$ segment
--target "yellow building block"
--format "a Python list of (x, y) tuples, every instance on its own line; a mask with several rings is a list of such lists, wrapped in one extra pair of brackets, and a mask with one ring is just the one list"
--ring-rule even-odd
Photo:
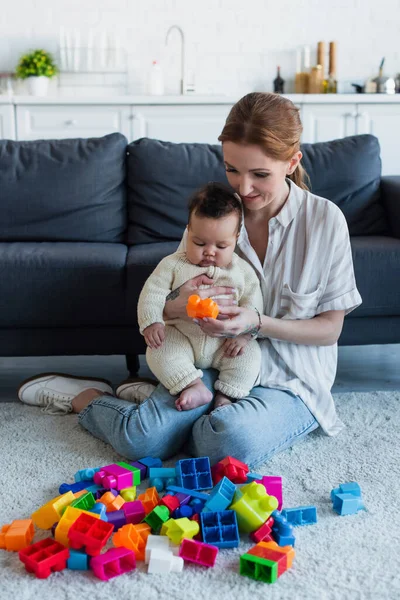
[(68, 506), (64, 512), (55, 530), (54, 536), (55, 540), (67, 547), (69, 547), (68, 532), (73, 523), (76, 521), (81, 514), (87, 514), (99, 520), (101, 515), (80, 509), (74, 507)]
[(43, 529), (50, 529), (55, 523), (59, 521), (62, 515), (63, 509), (74, 501), (75, 497), (72, 491), (70, 491), (53, 499), (41, 507), (30, 516), (37, 527)]
[(240, 489), (236, 491), (233, 501), (228, 509), (236, 511), (239, 530), (243, 532), (249, 533), (254, 531), (263, 525), (273, 511), (278, 508), (278, 500), (273, 496), (269, 496), (266, 491), (264, 486), (255, 482), (251, 482)]
[(191, 539), (199, 533), (199, 523), (196, 522), (185, 517), (177, 519), (170, 519), (163, 524), (161, 528), (161, 535), (166, 535), (175, 544), (181, 544), (183, 539)]
[(30, 544), (34, 536), (34, 526), (31, 519), (26, 519), (22, 520), (15, 520), (11, 523), (3, 526), (0, 533), (0, 549), (4, 549), (8, 551), (18, 551), (24, 548)]
[(134, 501), (136, 498), (136, 486), (131, 486), (133, 487), (126, 488), (120, 491), (120, 496), (127, 502)]

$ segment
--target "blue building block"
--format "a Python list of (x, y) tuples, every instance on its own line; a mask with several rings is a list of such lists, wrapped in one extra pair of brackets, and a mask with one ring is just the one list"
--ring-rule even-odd
[(93, 483), (94, 484), (88, 485), (85, 488), (86, 490), (92, 492), (96, 497), (96, 493), (98, 490), (105, 489), (101, 487), (103, 486), (98, 485)]
[(98, 467), (96, 468), (90, 468), (82, 469), (76, 472), (74, 476), (74, 478), (75, 482), (86, 481), (92, 481), (96, 472), (98, 472), (101, 468), (102, 467)]
[(262, 480), (262, 478), (263, 476), (259, 474), (251, 472), (250, 472), (248, 473), (247, 474), (247, 483), (252, 483), (250, 482)]
[(197, 498), (204, 501), (205, 502), (209, 498), (209, 494), (204, 493), (197, 491), (193, 489), (186, 489), (182, 487), (173, 485), (169, 485), (166, 487), (166, 491), (172, 494), (179, 493), (191, 496), (191, 498)]
[(73, 491), (71, 492), (75, 493), (84, 489), (88, 489), (86, 487), (87, 481), (80, 481), (82, 482), (77, 482), (72, 484), (64, 483), (60, 485), (59, 490), (59, 494), (64, 494), (68, 492), (69, 491)]
[(365, 508), (362, 499), (360, 485), (356, 482), (346, 482), (348, 483), (340, 484), (338, 488), (334, 488), (331, 492), (331, 499), (333, 503), (333, 510), (342, 516), (356, 513), (360, 510)]
[(106, 505), (100, 502), (96, 502), (92, 508), (88, 511), (99, 515), (101, 520), (106, 521), (108, 521), (108, 517), (106, 511)]
[(239, 534), (236, 515), (235, 511), (227, 510), (228, 511), (208, 512), (204, 512), (200, 513), (201, 529), (204, 543), (211, 544), (220, 548), (229, 548), (238, 547), (239, 543)]
[(199, 458), (179, 460), (176, 465), (177, 482), (179, 486), (192, 490), (196, 490), (211, 489), (213, 486), (211, 471), (210, 462), (208, 457), (199, 457)]
[(227, 477), (224, 476), (209, 494), (209, 497), (204, 506), (204, 511), (210, 511), (212, 512), (223, 511), (227, 509), (231, 503), (236, 490), (236, 485), (230, 481)]
[[(162, 466), (162, 462), (160, 458), (147, 457), (143, 457), (136, 461), (147, 467), (148, 471), (151, 468), (161, 468)], [(135, 466), (131, 462), (132, 466)]]
[(176, 471), (175, 468), (164, 468), (152, 467), (148, 469), (149, 485), (151, 487), (156, 487), (157, 491), (161, 493), (167, 485), (173, 485), (177, 483)]
[(199, 514), (203, 511), (205, 504), (206, 503), (202, 500), (198, 498), (192, 498), (190, 502), (190, 506), (191, 506), (194, 512), (194, 513)]
[(361, 489), (358, 483), (356, 482), (348, 482), (346, 483), (340, 484), (338, 488), (336, 488), (332, 489), (331, 494), (331, 500), (333, 501), (335, 495), (341, 493), (341, 494), (348, 493), (361, 498)]
[(287, 522), (295, 526), (314, 524), (317, 523), (317, 510), (315, 506), (303, 506), (299, 507), (293, 508), (288, 508), (281, 511), (281, 515), (286, 518)]
[(172, 518), (176, 519), (183, 518), (185, 517), (190, 519), (193, 515), (194, 511), (193, 507), (192, 507), (188, 505), (183, 505), (176, 509), (173, 513)]
[(85, 553), (71, 549), (69, 551), (70, 555), (67, 561), (67, 568), (74, 570), (89, 570), (89, 556)]
[(286, 518), (278, 511), (274, 511), (271, 516), (275, 519), (272, 528), (272, 535), (274, 539), (279, 546), (283, 546), (290, 545), (294, 547), (295, 543), (295, 537), (293, 534), (293, 526), (289, 524)]

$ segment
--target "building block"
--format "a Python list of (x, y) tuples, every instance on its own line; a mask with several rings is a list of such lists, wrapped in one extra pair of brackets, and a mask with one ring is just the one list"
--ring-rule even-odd
[(237, 547), (239, 544), (239, 534), (236, 513), (232, 510), (225, 510), (227, 511), (211, 512), (204, 512), (200, 514), (200, 519), (203, 542), (222, 548), (228, 548)]
[(180, 548), (179, 554), (184, 560), (207, 567), (211, 567), (214, 566), (219, 549), (218, 547), (191, 539), (183, 539)]
[(161, 528), (162, 524), (166, 522), (170, 517), (170, 511), (167, 506), (159, 505), (154, 508), (143, 520), (150, 526), (153, 531), (157, 531)]
[(154, 467), (150, 467), (148, 472), (148, 476), (150, 479), (153, 478), (159, 478), (164, 479), (175, 478), (176, 476), (176, 469), (174, 468)]
[(165, 494), (160, 500), (160, 505), (163, 505), (168, 508), (170, 512), (172, 512), (180, 507), (179, 499), (172, 495), (168, 494)]
[(134, 480), (134, 475), (131, 470), (121, 466), (120, 464), (111, 464), (104, 467), (94, 475), (94, 483), (102, 486), (107, 489), (117, 489), (118, 491), (125, 488), (130, 487), (135, 484)]
[(142, 504), (146, 513), (147, 514), (153, 510), (160, 502), (160, 498), (157, 491), (155, 487), (151, 487), (146, 489), (146, 491), (138, 496), (137, 500), (142, 502)]
[(172, 494), (179, 500), (180, 506), (184, 505), (189, 504), (190, 500), (191, 500), (191, 496), (187, 494), (179, 492), (169, 492)]
[(62, 516), (56, 527), (54, 535), (56, 541), (64, 545), (65, 546), (69, 546), (69, 542), (68, 533), (70, 528), (74, 522), (78, 519), (81, 514), (86, 514), (96, 519), (100, 519), (100, 516), (94, 513), (87, 512), (80, 509), (74, 508), (69, 506), (65, 511)]
[(70, 506), (88, 511), (89, 511), (93, 508), (95, 504), (95, 500), (94, 495), (90, 492), (86, 492), (81, 495), (76, 499), (72, 502)]
[(267, 519), (267, 520), (260, 528), (255, 531), (250, 533), (250, 539), (256, 543), (263, 541), (273, 541), (272, 532), (272, 527), (274, 520), (272, 516)]
[[(158, 468), (156, 467), (162, 468), (162, 460), (159, 458), (148, 457), (144, 457), (139, 459), (136, 461), (143, 465), (147, 468), (147, 470), (151, 468)], [(148, 470), (147, 473), (148, 475)]]
[(96, 472), (98, 472), (101, 468), (102, 467), (97, 467), (95, 468), (88, 468), (82, 469), (76, 472), (74, 476), (74, 481), (77, 482), (88, 481), (92, 481)]
[(313, 524), (317, 523), (317, 510), (315, 506), (303, 506), (299, 507), (293, 508), (288, 508), (281, 511), (282, 516), (286, 518), (289, 523), (295, 526)]
[(199, 533), (192, 538), (193, 539), (199, 541), (203, 541), (200, 518), (199, 514), (195, 513), (190, 518), (190, 520), (196, 521), (199, 525)]
[(190, 496), (190, 499), (195, 498), (199, 499), (205, 502), (209, 499), (209, 494), (195, 490), (187, 489), (180, 486), (168, 485), (166, 491), (171, 494), (171, 493), (175, 495), (179, 493), (186, 496)]
[(69, 491), (51, 500), (32, 514), (31, 517), (36, 527), (43, 529), (50, 529), (53, 525), (61, 519), (63, 509), (71, 504), (75, 499), (74, 495), (72, 491)]
[(107, 521), (113, 525), (115, 532), (123, 526), (127, 524), (126, 517), (125, 513), (123, 509), (119, 509), (121, 510), (114, 511), (107, 513), (106, 518), (107, 516)]
[(90, 562), (91, 569), (92, 569), (95, 576), (104, 581), (108, 581), (110, 579), (136, 569), (136, 560), (135, 555), (130, 549), (120, 547), (122, 548), (111, 548), (105, 553), (92, 558)]
[(183, 565), (184, 563), (182, 558), (178, 556), (175, 556), (171, 550), (167, 550), (160, 548), (156, 548), (151, 550), (149, 554), (148, 573), (156, 573), (160, 574), (174, 572), (181, 572), (183, 569)]
[(105, 522), (100, 519), (96, 519), (96, 515), (82, 514), (71, 526), (68, 533), (69, 546), (73, 549), (78, 550), (82, 549), (91, 556), (97, 556), (104, 547), (114, 531), (114, 527), (112, 523)]
[(107, 492), (101, 496), (98, 501), (106, 506), (106, 513), (116, 511), (122, 508), (126, 501), (119, 495), (115, 496), (112, 492)]
[(293, 534), (293, 526), (287, 522), (287, 519), (278, 512), (274, 511), (272, 515), (274, 519), (274, 523), (272, 527), (272, 534), (274, 539), (278, 544), (280, 546), (288, 546), (286, 545), (295, 546), (295, 538)]
[(173, 512), (172, 517), (175, 519), (184, 518), (188, 518), (190, 519), (194, 513), (194, 511), (192, 507), (188, 505), (182, 505)]
[(276, 550), (271, 548), (260, 545), (257, 545), (247, 551), (247, 554), (257, 556), (263, 559), (266, 559), (277, 563), (277, 577), (280, 577), (287, 569), (287, 555)]
[(155, 549), (159, 549), (170, 550), (170, 541), (167, 536), (155, 535), (150, 534), (147, 538), (145, 552), (145, 563), (148, 564), (150, 557), (150, 552)]
[(137, 525), (129, 524), (125, 525), (114, 534), (112, 540), (113, 544), (117, 547), (124, 547), (132, 550), (135, 554), (137, 560), (145, 560), (145, 551), (147, 539), (151, 532), (151, 527), (146, 523), (142, 523)]
[(125, 501), (126, 502), (131, 502), (135, 500), (137, 491), (136, 490), (136, 486), (131, 486), (120, 491), (120, 495)]
[(43, 579), (48, 577), (51, 572), (60, 571), (66, 568), (68, 559), (70, 554), (69, 549), (65, 547), (50, 537), (24, 548), (19, 551), (19, 558), (24, 564), (27, 571), (34, 574), (38, 578)]
[(208, 457), (199, 457), (192, 459), (187, 459), (179, 460), (176, 464), (176, 474), (178, 486), (191, 490), (197, 490), (210, 489), (213, 487), (213, 483), (211, 475), (211, 471), (210, 462)]
[(283, 503), (282, 481), (282, 477), (274, 476), (263, 476), (260, 480), (256, 480), (257, 483), (264, 485), (268, 495), (276, 497), (278, 501), (278, 510), (281, 510)]
[(133, 461), (133, 462), (128, 463), (132, 466), (136, 468), (140, 471), (140, 479), (142, 483), (145, 479), (146, 479), (148, 471), (148, 470), (147, 466), (137, 461)]
[(275, 582), (278, 578), (278, 565), (275, 561), (262, 558), (261, 557), (246, 553), (240, 556), (240, 563), (239, 574), (255, 580), (270, 584)]
[(69, 492), (75, 493), (81, 490), (86, 489), (87, 481), (81, 481), (72, 484), (64, 483), (61, 484), (59, 488), (59, 494), (63, 495)]
[(333, 501), (335, 495), (339, 493), (349, 493), (353, 495), (361, 498), (361, 489), (358, 483), (356, 482), (349, 482), (341, 484), (340, 484), (338, 488), (336, 488), (332, 489), (331, 494), (331, 500)]
[(278, 505), (278, 500), (273, 496), (268, 495), (263, 485), (253, 482), (243, 486), (241, 489), (236, 491), (233, 501), (230, 506), (230, 509), (236, 511), (239, 528), (242, 532), (250, 533), (260, 528), (265, 522)]
[(355, 513), (365, 508), (362, 499), (360, 485), (356, 482), (346, 482), (348, 483), (340, 484), (338, 488), (334, 488), (331, 492), (331, 499), (333, 503), (333, 510), (342, 516)]
[(197, 498), (193, 498), (190, 502), (190, 506), (196, 514), (199, 514), (204, 511), (203, 510), (205, 505), (205, 502)]
[(170, 519), (164, 523), (161, 528), (161, 535), (165, 535), (175, 544), (180, 544), (184, 538), (192, 538), (199, 533), (199, 524), (195, 521), (193, 521), (187, 518), (181, 518), (179, 519)]
[(246, 483), (252, 483), (250, 482), (255, 481), (260, 484), (263, 476), (261, 474), (253, 473), (255, 472), (251, 472), (247, 473), (247, 478)]
[(141, 470), (129, 463), (122, 461), (118, 461), (116, 464), (121, 467), (126, 469), (132, 472), (133, 483), (132, 485), (136, 486), (140, 484), (141, 482)]
[(229, 479), (224, 476), (219, 482), (213, 489), (210, 493), (207, 501), (206, 501), (202, 510), (214, 512), (226, 510), (228, 508), (232, 501), (236, 490), (236, 486)]
[[(108, 521), (108, 517), (106, 513), (106, 506), (100, 502), (96, 502), (92, 508), (87, 511), (91, 513), (97, 514), (99, 515), (101, 520)], [(108, 513), (109, 515), (114, 513)], [(117, 512), (119, 511), (115, 511), (113, 512)]]
[(260, 542), (257, 546), (271, 549), (275, 551), (280, 552), (286, 555), (287, 559), (287, 569), (291, 568), (292, 566), (295, 555), (295, 550), (291, 545), (285, 546), (280, 546), (274, 541), (270, 541), (268, 542)]
[(136, 500), (131, 502), (126, 502), (122, 507), (123, 513), (124, 511), (125, 519), (127, 524), (136, 524), (142, 522), (146, 515), (146, 512), (143, 504), (140, 500)]
[(13, 520), (11, 524), (7, 524), (2, 527), (0, 534), (0, 549), (4, 549), (8, 551), (18, 551), (31, 544), (34, 536), (34, 527), (32, 519), (25, 519), (21, 520)]
[(119, 494), (117, 490), (110, 489), (109, 491), (108, 489), (98, 486), (97, 487), (98, 489), (94, 492), (94, 496), (97, 502), (104, 494), (109, 493), (113, 494), (114, 496), (118, 496)]
[(67, 561), (67, 568), (73, 570), (89, 570), (89, 558), (88, 554), (74, 550), (70, 549), (70, 555)]
[(232, 482), (236, 484), (246, 483), (249, 470), (248, 466), (235, 458), (228, 456), (214, 465), (211, 470), (212, 474), (212, 478), (215, 485), (225, 476)]
[(192, 294), (194, 295), (189, 296), (186, 308), (187, 315), (191, 318), (202, 319), (207, 317), (211, 318), (216, 319), (219, 313), (218, 304), (211, 298), (206, 298), (202, 299), (196, 294)]
[(105, 490), (100, 486), (99, 485), (92, 483), (88, 482), (87, 481), (88, 485), (86, 485), (85, 489), (87, 492), (91, 492), (94, 496), (96, 500), (97, 499), (96, 492), (103, 489), (103, 493), (109, 490)]

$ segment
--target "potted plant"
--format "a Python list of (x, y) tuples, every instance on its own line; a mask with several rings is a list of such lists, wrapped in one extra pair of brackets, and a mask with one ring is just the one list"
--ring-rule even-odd
[(41, 49), (38, 49), (22, 56), (16, 69), (16, 76), (21, 79), (26, 79), (28, 84), (30, 94), (37, 96), (44, 96), (47, 94), (49, 79), (57, 75), (58, 69), (51, 54)]

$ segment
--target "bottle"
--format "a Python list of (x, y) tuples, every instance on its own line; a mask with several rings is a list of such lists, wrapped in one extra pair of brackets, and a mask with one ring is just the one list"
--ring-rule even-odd
[(309, 88), (308, 92), (311, 94), (317, 94), (321, 93), (322, 81), (322, 66), (319, 64), (314, 67), (312, 67), (309, 80)]
[[(295, 93), (308, 93), (309, 89), (310, 67), (310, 50), (309, 46), (304, 46), (302, 50), (297, 52), (296, 76), (295, 77)], [(302, 53), (303, 55), (303, 61), (302, 58)]]
[(336, 42), (330, 42), (329, 47), (329, 63), (328, 78), (324, 81), (323, 86), (325, 93), (337, 93), (336, 67)]
[(154, 60), (149, 74), (148, 89), (148, 93), (151, 95), (164, 95), (164, 83), (163, 72), (161, 66), (158, 61)]
[(278, 66), (277, 69), (277, 75), (273, 82), (274, 88), (274, 93), (283, 94), (284, 92), (284, 86), (285, 82), (283, 78), (281, 77), (280, 72), (280, 66)]

